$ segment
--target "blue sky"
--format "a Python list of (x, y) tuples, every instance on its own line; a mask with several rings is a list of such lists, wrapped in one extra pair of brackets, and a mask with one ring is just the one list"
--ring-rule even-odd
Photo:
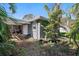
[[(22, 19), (24, 15), (28, 14), (32, 14), (36, 16), (36, 15), (40, 15), (45, 17), (49, 17), (47, 15), (47, 13), (44, 8), (45, 3), (16, 3), (16, 13), (14, 14), (9, 14), (10, 16), (20, 19)], [(61, 9), (65, 11), (65, 12), (69, 12), (68, 11), (72, 6), (74, 4), (70, 3), (65, 3), (61, 4)], [(8, 7), (9, 7), (6, 3), (5, 8), (7, 11), (8, 12), (9, 12)], [(52, 4), (50, 3), (48, 3), (48, 6), (51, 7), (53, 6), (53, 2)]]

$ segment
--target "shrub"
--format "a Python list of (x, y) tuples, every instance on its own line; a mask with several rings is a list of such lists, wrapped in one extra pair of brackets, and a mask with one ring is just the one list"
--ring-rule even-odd
[(13, 56), (20, 55), (24, 55), (25, 50), (23, 49), (25, 48), (20, 48), (16, 47), (14, 42), (6, 42), (4, 43), (0, 43), (0, 55), (5, 56)]

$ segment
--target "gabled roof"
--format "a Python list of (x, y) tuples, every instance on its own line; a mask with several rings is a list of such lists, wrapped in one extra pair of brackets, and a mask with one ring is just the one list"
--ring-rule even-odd
[(24, 18), (29, 19), (33, 19), (34, 15), (32, 14), (27, 14), (25, 15), (24, 15), (23, 19), (26, 19)]
[(34, 16), (31, 14), (27, 14), (29, 15), (25, 15), (23, 18), (23, 20), (27, 22), (31, 22), (39, 20), (47, 20), (47, 18), (42, 16)]

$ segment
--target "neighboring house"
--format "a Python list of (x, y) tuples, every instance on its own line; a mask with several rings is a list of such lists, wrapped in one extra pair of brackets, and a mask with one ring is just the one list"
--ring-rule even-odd
[[(34, 16), (31, 14), (28, 15), (25, 15), (22, 20), (20, 20), (12, 18), (7, 18), (6, 21), (3, 22), (7, 24), (10, 26), (10, 30), (12, 34), (15, 33), (19, 33), (27, 36), (28, 35), (34, 38), (34, 39), (38, 39), (39, 40), (41, 38), (43, 38), (43, 33), (44, 35), (43, 30), (43, 29), (41, 25), (43, 24), (40, 22), (45, 21), (43, 22), (47, 21), (48, 22), (47, 20), (48, 19), (42, 16)], [(67, 21), (65, 17), (65, 20), (63, 17), (61, 21), (62, 21), (61, 27), (62, 26), (61, 28), (60, 26), (60, 32), (69, 32), (70, 31), (70, 27), (69, 26), (70, 22), (68, 19)], [(64, 26), (65, 28), (66, 29), (63, 28)]]

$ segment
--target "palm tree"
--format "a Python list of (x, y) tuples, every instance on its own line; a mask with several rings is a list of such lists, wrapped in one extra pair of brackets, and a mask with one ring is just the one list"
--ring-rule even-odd
[[(4, 42), (11, 37), (8, 36), (10, 36), (9, 29), (8, 30), (8, 25), (3, 22), (5, 20), (6, 21), (7, 16), (8, 18), (8, 13), (7, 13), (5, 8), (4, 8), (3, 4), (0, 4), (0, 42)], [(15, 5), (10, 3), (8, 4), (9, 6), (9, 8), (12, 13), (15, 13)]]

